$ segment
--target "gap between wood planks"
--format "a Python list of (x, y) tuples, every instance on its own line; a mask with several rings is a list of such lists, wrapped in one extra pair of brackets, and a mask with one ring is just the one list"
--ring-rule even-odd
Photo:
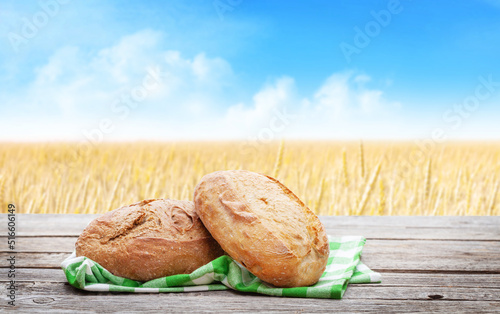
[(458, 270), (430, 270), (408, 269), (384, 269), (370, 268), (374, 271), (382, 273), (403, 273), (426, 274), (455, 274), (459, 275), (464, 274), (476, 275), (487, 274), (500, 274), (500, 270), (498, 271), (487, 271), (489, 270), (481, 271)]

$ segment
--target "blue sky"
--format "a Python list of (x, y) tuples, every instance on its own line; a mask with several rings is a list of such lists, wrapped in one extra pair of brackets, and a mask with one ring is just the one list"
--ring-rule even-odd
[(0, 141), (102, 140), (267, 139), (291, 138), (304, 139), (402, 139), (428, 138), (439, 133), (450, 139), (500, 139), (500, 0), (452, 1), (271, 1), (227, 0), (205, 1), (101, 1), (41, 0), (37, 1), (0, 1)]

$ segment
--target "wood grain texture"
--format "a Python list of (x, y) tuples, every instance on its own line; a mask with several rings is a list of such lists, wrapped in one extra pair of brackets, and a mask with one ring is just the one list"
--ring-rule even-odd
[[(434, 286), (439, 287), (448, 287), (479, 288), (484, 287), (500, 289), (500, 274), (476, 274), (462, 273), (458, 274), (448, 273), (412, 273), (390, 272), (382, 272), (383, 280), (382, 284), (377, 284), (376, 286), (414, 287), (425, 286), (430, 287)], [(52, 269), (30, 268), (19, 268), (16, 270), (18, 274), (17, 281), (22, 282), (51, 282), (66, 283), (66, 279), (64, 273), (58, 268)], [(4, 268), (0, 268), (0, 282), (6, 282), (8, 279), (6, 275), (8, 269)]]
[[(398, 245), (392, 241), (399, 241), (403, 253), (409, 250), (402, 247), (410, 247), (414, 246), (417, 250), (420, 246), (424, 250), (427, 248), (431, 249), (442, 246), (458, 249), (463, 248), (467, 249), (469, 246), (466, 242), (472, 242), (471, 247), (489, 248), (492, 250), (498, 249), (500, 241), (491, 241), (481, 240), (477, 241), (449, 240), (434, 240), (412, 239), (373, 239), (367, 238), (367, 250), (370, 246), (383, 247), (390, 245)], [(16, 246), (17, 252), (36, 252), (59, 253), (68, 253), (74, 250), (77, 237), (49, 237), (45, 236), (33, 237), (28, 237), (20, 236), (16, 238)], [(7, 241), (2, 241), (0, 236), (0, 252), (8, 252)]]
[(46, 294), (33, 294), (21, 297), (17, 301), (17, 308), (26, 311), (73, 312), (108, 313), (159, 312), (197, 313), (201, 312), (210, 313), (254, 313), (258, 312), (271, 313), (285, 312), (328, 313), (340, 312), (345, 313), (371, 312), (376, 313), (434, 312), (451, 313), (472, 313), (497, 312), (500, 307), (500, 301), (480, 301), (429, 299), (353, 299), (346, 298), (342, 300), (315, 299), (295, 298), (296, 299), (243, 294), (232, 291), (211, 291), (213, 292), (189, 293), (155, 294), (91, 293), (76, 292), (70, 295)]
[[(401, 286), (377, 286), (374, 284), (349, 285), (343, 299), (352, 299), (363, 300), (367, 299), (392, 300), (429, 300), (439, 295), (442, 301), (450, 300), (481, 301), (499, 301), (498, 296), (498, 288), (442, 287), (428, 287), (424, 290), (419, 287), (399, 285)], [(75, 288), (66, 283), (58, 282), (39, 282), (22, 282), (18, 284), (18, 296), (29, 296), (33, 295), (46, 296), (56, 295), (61, 296), (84, 295), (92, 294), (99, 295), (103, 293), (82, 291)], [(201, 292), (202, 295), (210, 296), (212, 292)], [(218, 292), (224, 297), (232, 297), (226, 293)], [(183, 298), (187, 296), (185, 292), (177, 294)], [(172, 298), (172, 294), (165, 294)], [(251, 294), (256, 297), (259, 294)]]
[[(329, 234), (336, 235), (354, 235), (361, 234), (369, 239), (407, 239), (472, 240), (500, 240), (500, 217), (423, 217), (401, 216), (321, 216), (320, 218)], [(17, 219), (17, 236), (70, 236), (77, 237), (91, 220), (100, 215), (87, 215), (67, 214), (63, 215), (51, 214), (18, 214)], [(0, 214), (0, 221), (6, 221), (6, 214)]]
[[(334, 235), (363, 235), (369, 239), (363, 251), (362, 259), (370, 268), (382, 272), (383, 284), (350, 285), (343, 300), (304, 299), (281, 298), (227, 291), (159, 294), (94, 293), (77, 290), (67, 283), (60, 264), (74, 248), (74, 242), (87, 223), (99, 215), (17, 215), (18, 228), (16, 248), (18, 291), (16, 308), (7, 307), (5, 292), (0, 295), (0, 310), (19, 310), (23, 311), (125, 313), (149, 311), (188, 312), (312, 312), (395, 312), (399, 313), (420, 311), (435, 312), (498, 312), (500, 305), (500, 217), (321, 217), (328, 233)], [(5, 260), (11, 253), (7, 248), (5, 236), (0, 236), (0, 260)], [(6, 286), (8, 268), (5, 263), (0, 263), (0, 285)], [(0, 224), (6, 226), (6, 215), (0, 215)]]

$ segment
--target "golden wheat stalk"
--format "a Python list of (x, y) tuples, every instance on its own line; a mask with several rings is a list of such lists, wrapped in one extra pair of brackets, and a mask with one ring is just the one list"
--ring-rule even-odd
[(27, 206), (27, 213), (29, 214), (33, 213), (33, 207), (35, 200), (33, 197), (29, 202)]
[(378, 209), (377, 213), (379, 216), (384, 214), (385, 209), (386, 205), (386, 201), (385, 190), (384, 181), (381, 179), (379, 179), (379, 202)]
[(413, 209), (413, 205), (415, 202), (416, 198), (414, 194), (412, 193), (408, 199), (407, 197), (406, 206), (406, 211), (405, 215), (410, 215), (415, 213), (411, 212), (411, 209)]
[(345, 187), (348, 187), (349, 185), (349, 180), (347, 164), (346, 152), (345, 148), (342, 153), (342, 163), (343, 167), (344, 183)]
[(273, 178), (277, 178), (282, 162), (284, 146), (284, 140), (282, 140), (280, 144), (276, 159), (273, 172)]
[(497, 181), (493, 190), (488, 207), (487, 210), (488, 208), (487, 214), (491, 216), (492, 215), (493, 215), (496, 202), (496, 197), (498, 192), (499, 186), (499, 182)]
[(455, 185), (456, 185), (455, 187), (454, 196), (455, 200), (459, 200), (460, 196), (459, 197), (461, 185), (462, 173), (462, 169), (460, 169), (457, 175), (457, 179)]
[(472, 180), (470, 180), (468, 186), (467, 192), (466, 203), (465, 214), (468, 215), (470, 211), (471, 206), (472, 192), (472, 186), (473, 188)]
[(431, 183), (432, 169), (432, 158), (429, 158), (429, 159), (427, 167), (426, 175), (424, 183), (423, 204), (423, 208), (421, 209), (427, 208), (429, 204), (429, 199)]
[(111, 210), (113, 209), (112, 205), (114, 200), (115, 200), (115, 195), (118, 188), (121, 183), (122, 185), (121, 178), (124, 172), (124, 169), (122, 169), (116, 179), (115, 183), (108, 199), (108, 202), (106, 206), (106, 210)]
[(360, 153), (360, 169), (361, 173), (360, 173), (362, 178), (366, 177), (365, 176), (365, 166), (364, 149), (363, 143), (364, 142), (360, 141), (359, 149)]
[(388, 215), (391, 216), (392, 216), (394, 208), (394, 200), (395, 186), (395, 182), (393, 181), (390, 187), (389, 198), (389, 210)]
[(325, 178), (324, 176), (321, 180), (321, 181), (318, 198), (317, 203), (315, 208), (316, 208), (315, 212), (317, 213), (321, 211), (320, 210), (322, 203), (325, 187)]
[(227, 170), (228, 168), (227, 169), (228, 164), (227, 160), (227, 156), (226, 151), (223, 156), (223, 170)]
[(42, 211), (41, 213), (45, 214), (50, 212), (49, 210), (51, 197), (50, 196), (50, 191), (45, 192), (47, 193), (43, 193), (43, 203), (41, 203)]
[(441, 188), (438, 194), (438, 196), (436, 200), (434, 208), (431, 214), (431, 216), (436, 216), (436, 214), (438, 214), (439, 207), (441, 200), (443, 190)]
[(61, 210), (57, 212), (60, 214), (61, 214), (70, 210), (69, 203), (70, 205), (70, 198), (72, 194), (70, 193), (66, 193), (65, 200), (62, 208), (59, 209)]
[(182, 200), (187, 199), (187, 192), (188, 188), (187, 184), (184, 184), (181, 192), (181, 196), (180, 199)]
[(366, 187), (360, 202), (358, 206), (356, 214), (360, 216), (363, 212), (366, 206), (368, 200), (372, 192), (375, 183), (379, 175), (381, 168), (382, 162), (379, 162)]
[(310, 172), (307, 172), (306, 176), (305, 174), (304, 185), (304, 192), (305, 190), (304, 194), (305, 198), (304, 199), (306, 202), (307, 204), (307, 199), (308, 191), (307, 193), (310, 183)]

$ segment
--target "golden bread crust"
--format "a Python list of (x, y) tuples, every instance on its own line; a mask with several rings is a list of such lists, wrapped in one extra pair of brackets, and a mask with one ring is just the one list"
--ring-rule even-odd
[(194, 195), (195, 209), (208, 230), (226, 252), (233, 258), (262, 280), (279, 287), (288, 287), (307, 286), (316, 283), (324, 271), (328, 260), (329, 248), (327, 236), (322, 224), (316, 215), (294, 194), (280, 182), (265, 175), (242, 170), (215, 172), (204, 177), (195, 189)]
[(95, 261), (115, 275), (139, 281), (146, 281), (165, 276), (190, 273), (201, 266), (224, 254), (223, 250), (206, 229), (195, 212), (193, 202), (164, 199), (150, 199), (116, 209), (107, 213), (91, 222), (85, 229), (78, 239), (75, 246), (77, 256), (85, 256)]

